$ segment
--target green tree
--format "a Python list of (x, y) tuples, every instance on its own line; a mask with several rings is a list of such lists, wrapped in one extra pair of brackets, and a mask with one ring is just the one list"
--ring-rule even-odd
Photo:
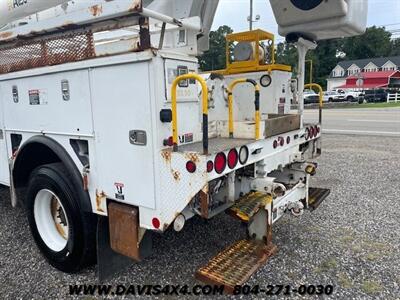
[(362, 35), (348, 38), (344, 39), (342, 51), (346, 54), (345, 59), (348, 60), (368, 58), (381, 57), (390, 56), (392, 47), (391, 37), (391, 33), (387, 31), (384, 27), (379, 27), (373, 26), (368, 28), (367, 28), (366, 32)]
[[(336, 65), (338, 61), (337, 53), (339, 48), (341, 47), (341, 42), (337, 40), (328, 40), (324, 41), (319, 41), (316, 49), (308, 52), (306, 59), (308, 60), (312, 60), (313, 64), (313, 83), (317, 83), (324, 87), (326, 86), (326, 79), (329, 75), (331, 71)], [(279, 43), (276, 49), (277, 63), (289, 65), (293, 67), (293, 73), (297, 72), (298, 57), (297, 50), (294, 44)], [(310, 73), (310, 64), (306, 64), (305, 82), (309, 84)]]
[(397, 56), (400, 55), (400, 38), (399, 38), (392, 40), (391, 54), (389, 55), (393, 56)]
[[(323, 40), (318, 42), (318, 47), (313, 51), (308, 51), (307, 59), (313, 60), (313, 82), (319, 84), (325, 89), (327, 84), (326, 80), (329, 76), (332, 70), (337, 64), (339, 60), (338, 54), (338, 50), (341, 46), (342, 43), (341, 40)], [(309, 73), (310, 69), (307, 64), (306, 71), (306, 82), (309, 82), (310, 75)]]
[(293, 67), (295, 71), (296, 70), (298, 61), (296, 47), (292, 44), (283, 43), (279, 43), (276, 47), (276, 63), (281, 64), (289, 65)]
[(215, 31), (210, 31), (210, 46), (209, 50), (204, 53), (203, 55), (199, 56), (199, 62), (201, 71), (209, 71), (223, 69), (226, 67), (226, 49), (225, 51), (226, 43), (226, 38), (225, 40), (226, 35), (232, 33), (233, 29), (225, 25), (220, 27)]

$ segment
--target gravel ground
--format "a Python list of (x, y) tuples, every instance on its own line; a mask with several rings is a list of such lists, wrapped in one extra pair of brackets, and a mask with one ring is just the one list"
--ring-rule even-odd
[[(312, 213), (307, 212), (300, 218), (285, 216), (274, 226), (274, 242), (279, 248), (279, 252), (249, 280), (249, 285), (288, 284), (295, 288), (302, 284), (334, 284), (334, 294), (330, 297), (338, 299), (400, 299), (400, 218), (399, 214), (400, 186), (400, 138), (324, 135), (324, 156), (319, 161), (320, 165), (319, 172), (313, 182), (314, 186), (331, 188), (331, 194), (318, 210)], [(34, 299), (67, 298), (70, 284), (97, 284), (94, 266), (76, 275), (66, 275), (50, 267), (40, 255), (30, 235), (26, 219), (21, 208), (11, 209), (7, 188), (0, 188), (0, 210), (2, 214), (0, 221), (0, 296), (5, 299), (27, 298)], [(228, 216), (224, 215), (208, 222), (198, 219), (190, 221), (181, 233), (169, 232), (154, 239), (154, 254), (143, 262), (130, 267), (108, 283), (113, 284), (198, 284), (193, 277), (193, 272), (224, 247), (244, 236), (245, 230), (239, 223)]]

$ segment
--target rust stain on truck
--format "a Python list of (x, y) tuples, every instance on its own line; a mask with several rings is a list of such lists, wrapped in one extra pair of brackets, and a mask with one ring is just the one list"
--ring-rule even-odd
[(142, 11), (142, 0), (134, 0), (128, 10), (131, 12), (135, 12)]
[(163, 150), (161, 153), (162, 158), (163, 158), (166, 163), (170, 163), (171, 161), (171, 151), (167, 150)]
[(175, 170), (172, 170), (171, 168), (172, 174), (173, 176), (176, 181), (179, 181), (180, 179), (180, 175), (181, 175), (179, 171)]
[(13, 33), (11, 32), (3, 32), (1, 33), (0, 34), (0, 39), (6, 39), (13, 35)]
[(96, 5), (89, 7), (89, 10), (91, 14), (95, 17), (96, 17), (100, 16), (103, 12), (103, 8), (102, 5)]
[(189, 152), (184, 154), (185, 158), (186, 158), (191, 161), (195, 163), (199, 163), (200, 161), (199, 155), (197, 153), (193, 152)]
[(96, 210), (99, 212), (105, 212), (102, 207), (102, 203), (106, 200), (106, 195), (103, 190), (102, 192), (101, 190), (100, 194), (98, 190), (96, 190)]

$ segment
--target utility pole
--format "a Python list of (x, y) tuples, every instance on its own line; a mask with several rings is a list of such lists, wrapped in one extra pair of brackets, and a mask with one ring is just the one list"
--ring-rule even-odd
[(256, 15), (254, 20), (253, 17), (253, 1), (255, 0), (250, 0), (250, 14), (247, 18), (247, 19), (249, 23), (249, 29), (250, 31), (253, 30), (253, 23), (254, 23), (260, 20), (260, 15)]
[(249, 24), (249, 30), (251, 31), (253, 28), (253, 0), (250, 0), (250, 9)]

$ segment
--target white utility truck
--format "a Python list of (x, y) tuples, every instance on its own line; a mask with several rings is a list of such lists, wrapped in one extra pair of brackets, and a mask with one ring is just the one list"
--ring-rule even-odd
[[(152, 232), (162, 233), (171, 228), (179, 232), (194, 215), (209, 219), (224, 211), (248, 225), (248, 238), (237, 242), (223, 251), (195, 273), (198, 279), (225, 285), (228, 289), (243, 282), (277, 250), (272, 241), (272, 227), (285, 212), (298, 216), (306, 209), (315, 210), (330, 190), (309, 187), (310, 179), (316, 172), (315, 158), (321, 154), (321, 124), (303, 124), (304, 59), (307, 50), (316, 48), (316, 40), (361, 34), (365, 29), (367, 1), (347, 0), (323, 1), (270, 0), (282, 35), (297, 45), (299, 52), (299, 75), (293, 80), (290, 66), (275, 64), (274, 35), (260, 30), (227, 35), (227, 68), (207, 75), (198, 75), (198, 55), (208, 49), (208, 36), (219, 0), (109, 0), (83, 1), (0, 0), (0, 182), (10, 187), (12, 204), (25, 206), (33, 236), (39, 248), (51, 265), (65, 272), (74, 272), (97, 260), (100, 279), (109, 276), (132, 260), (138, 261), (150, 254)], [(294, 93), (299, 101), (298, 112), (290, 114), (290, 103)], [(244, 265), (236, 269), (237, 258)]]

